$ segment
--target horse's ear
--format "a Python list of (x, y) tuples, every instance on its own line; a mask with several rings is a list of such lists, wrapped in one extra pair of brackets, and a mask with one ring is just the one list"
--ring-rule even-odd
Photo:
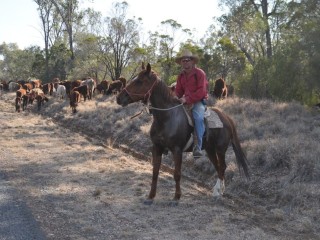
[(144, 70), (145, 70), (145, 66), (143, 61), (142, 64), (141, 69)]
[(149, 62), (147, 65), (147, 72), (150, 73), (151, 71), (151, 66)]

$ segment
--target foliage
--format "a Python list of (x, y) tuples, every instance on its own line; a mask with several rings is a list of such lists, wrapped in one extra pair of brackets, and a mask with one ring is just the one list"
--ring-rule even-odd
[(129, 18), (127, 12), (129, 6), (127, 2), (115, 2), (109, 16), (103, 18), (101, 13), (90, 9), (79, 10), (79, 0), (33, 0), (37, 3), (45, 45), (44, 50), (37, 47), (21, 50), (14, 44), (3, 43), (0, 47), (0, 77), (11, 80), (22, 79), (33, 76), (49, 81), (54, 77), (74, 79), (90, 75), (99, 80), (106, 79), (116, 79), (123, 76), (131, 80), (139, 70), (142, 62), (149, 62), (164, 81), (171, 85), (180, 70), (175, 61), (176, 53), (185, 47), (200, 56), (199, 65), (206, 73), (211, 85), (219, 77), (224, 77), (228, 83), (232, 83), (238, 95), (253, 98), (268, 98), (287, 101), (296, 100), (305, 104), (312, 105), (320, 102), (320, 25), (320, 2), (315, 0), (295, 1), (273, 0), (242, 0), (238, 1), (220, 0), (220, 4), (227, 9), (224, 14), (217, 18), (209, 25), (206, 35), (197, 41), (191, 30), (185, 28), (172, 18), (161, 22), (159, 29), (148, 33), (147, 39), (142, 37), (141, 18)]
[(21, 51), (16, 44), (7, 44), (3, 43), (0, 47), (0, 54), (3, 56), (3, 60), (0, 61), (0, 77), (8, 81), (13, 80), (15, 81), (23, 79), (27, 79), (30, 77), (37, 77), (37, 78), (41, 76), (41, 70), (37, 69), (34, 69), (33, 63), (37, 60), (37, 56), (41, 55), (40, 47), (30, 47)]
[(126, 2), (120, 3), (115, 3), (113, 16), (105, 18), (105, 25), (104, 36), (100, 38), (99, 45), (99, 49), (102, 54), (100, 59), (106, 67), (106, 69), (112, 80), (115, 80), (122, 76), (122, 70), (131, 63), (134, 62), (139, 61), (139, 56), (135, 50), (138, 47), (139, 37), (138, 25), (134, 19), (128, 19), (126, 11), (128, 6)]

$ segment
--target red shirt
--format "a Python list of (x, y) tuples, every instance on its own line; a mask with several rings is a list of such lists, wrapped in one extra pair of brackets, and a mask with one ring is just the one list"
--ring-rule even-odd
[(207, 97), (207, 93), (208, 83), (205, 72), (201, 69), (199, 68), (195, 68), (189, 73), (183, 72), (179, 74), (177, 78), (177, 82), (175, 90), (176, 95), (180, 98), (184, 95), (186, 99), (186, 103), (188, 104), (192, 104), (198, 102)]

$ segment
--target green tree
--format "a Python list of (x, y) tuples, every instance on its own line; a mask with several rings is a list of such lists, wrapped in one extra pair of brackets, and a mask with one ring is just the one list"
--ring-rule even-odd
[(20, 50), (16, 44), (7, 44), (3, 43), (5, 44), (0, 45), (0, 55), (4, 59), (0, 63), (0, 69), (1, 73), (0, 76), (7, 80), (14, 80), (14, 81), (23, 79), (25, 80), (31, 77), (39, 78), (43, 72), (39, 71), (33, 71), (33, 64), (35, 60), (35, 56), (42, 53), (39, 47), (33, 46), (23, 50)]
[(320, 2), (315, 0), (307, 0), (309, 1), (293, 2), (288, 3), (288, 10), (285, 15), (287, 20), (281, 27), (281, 41), (278, 47), (272, 62), (272, 67), (269, 72), (270, 86), (270, 94), (275, 98), (285, 100), (290, 100), (294, 99), (307, 104), (312, 104), (320, 102), (320, 83), (319, 79), (320, 75), (320, 31), (319, 27), (320, 21)]
[(135, 19), (128, 19), (127, 14), (128, 5), (126, 2), (118, 3), (120, 2), (114, 4), (113, 12), (112, 16), (105, 19), (105, 28), (103, 31), (103, 35), (99, 40), (98, 44), (99, 46), (99, 50), (102, 54), (100, 60), (105, 65), (105, 69), (108, 74), (112, 80), (118, 79), (122, 74), (123, 69), (127, 67), (131, 63), (137, 62), (137, 59), (139, 59), (138, 51), (135, 50), (139, 48), (139, 24)]
[(79, 1), (77, 0), (51, 0), (51, 1), (55, 7), (55, 9), (59, 14), (62, 19), (65, 29), (64, 29), (67, 34), (70, 54), (71, 63), (72, 65), (75, 58), (74, 51), (74, 28), (76, 24), (78, 24), (79, 19), (81, 19), (82, 15), (78, 12), (77, 11), (79, 7)]
[[(52, 35), (52, 30), (54, 26), (57, 22), (57, 20), (54, 21), (54, 17), (53, 19), (54, 14), (53, 5), (52, 1), (48, 0), (34, 0), (34, 2), (38, 5), (38, 9), (40, 20), (41, 18), (42, 31), (44, 42), (44, 50), (45, 56), (44, 61), (45, 75), (43, 76), (43, 80), (48, 81), (49, 79), (49, 60), (50, 58), (49, 53), (49, 49), (51, 45), (52, 45), (54, 40), (53, 41), (51, 37)], [(37, 63), (35, 63), (35, 67), (36, 65), (39, 72), (39, 67), (44, 64), (40, 64), (40, 60), (41, 58), (39, 54), (37, 57)]]
[(246, 71), (250, 71), (246, 75), (250, 77), (243, 86), (248, 87), (245, 91), (252, 97), (259, 98), (268, 96), (269, 89), (268, 88), (270, 85), (266, 76), (268, 69), (272, 63), (273, 52), (281, 42), (280, 33), (280, 26), (285, 20), (284, 12), (286, 11), (286, 1), (280, 0), (261, 0), (257, 1), (251, 0), (234, 1), (226, 0), (219, 1), (230, 8), (229, 14), (226, 14), (219, 18), (219, 20), (222, 26), (222, 31), (241, 52), (243, 53), (251, 67), (246, 67)]

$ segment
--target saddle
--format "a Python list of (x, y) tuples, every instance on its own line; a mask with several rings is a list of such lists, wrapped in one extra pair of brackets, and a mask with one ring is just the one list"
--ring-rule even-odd
[[(205, 112), (204, 118), (205, 122), (205, 127), (210, 129), (211, 128), (223, 128), (223, 124), (218, 115), (213, 109), (209, 109), (207, 108)], [(194, 125), (192, 113), (191, 110), (193, 108), (188, 105), (185, 105), (184, 108), (185, 112), (187, 116), (188, 120), (190, 126), (194, 127)]]
[(213, 109), (207, 109), (207, 111), (205, 113), (205, 123), (206, 129), (209, 128), (209, 129), (214, 128), (223, 128), (223, 124), (218, 115)]
[[(216, 128), (223, 128), (223, 124), (218, 115), (213, 109), (209, 109), (207, 108), (204, 116), (205, 132), (204, 136), (205, 136), (209, 129)], [(191, 108), (192, 110), (192, 105), (184, 105), (184, 109), (187, 116), (188, 120), (190, 126), (194, 127), (193, 117), (192, 115)], [(194, 138), (192, 133), (188, 141), (183, 150), (184, 152), (188, 151), (192, 147)]]

